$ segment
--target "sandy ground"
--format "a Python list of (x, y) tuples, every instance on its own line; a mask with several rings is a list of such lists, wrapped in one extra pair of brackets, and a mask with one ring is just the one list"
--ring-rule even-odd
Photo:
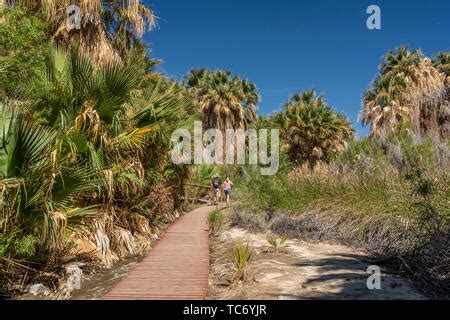
[[(233, 228), (222, 232), (211, 241), (211, 270), (210, 274), (208, 299), (220, 300), (224, 299), (275, 300), (335, 299), (348, 300), (407, 300), (426, 299), (412, 285), (410, 281), (394, 275), (385, 273), (382, 267), (381, 290), (369, 290), (367, 286), (368, 277), (367, 268), (374, 264), (365, 252), (342, 246), (331, 245), (322, 243), (312, 243), (296, 240), (288, 240), (277, 255), (267, 242), (267, 235), (251, 233), (237, 228)], [(248, 281), (232, 285), (233, 271), (230, 254), (232, 250), (238, 241), (250, 244), (252, 254), (248, 267)]]

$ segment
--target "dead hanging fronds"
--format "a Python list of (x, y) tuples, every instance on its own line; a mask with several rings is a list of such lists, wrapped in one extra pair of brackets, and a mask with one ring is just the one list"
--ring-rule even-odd
[(408, 71), (403, 74), (406, 84), (405, 98), (415, 105), (420, 105), (428, 101), (432, 98), (441, 97), (446, 93), (446, 75), (440, 72), (432, 65), (432, 60), (425, 58), (416, 65), (408, 67)]
[(108, 267), (112, 266), (113, 263), (118, 260), (117, 255), (112, 251), (111, 247), (111, 243), (110, 236), (107, 234), (112, 234), (112, 232), (108, 232), (108, 222), (107, 220), (112, 218), (105, 215), (94, 222), (94, 236), (96, 244), (97, 249), (101, 256), (102, 261), (105, 266)]
[(134, 197), (142, 193), (146, 186), (144, 169), (142, 163), (138, 160), (132, 159), (125, 163), (120, 165), (116, 166), (116, 175), (115, 186), (116, 190), (121, 196), (125, 198)]
[[(73, 39), (77, 39), (84, 51), (88, 53), (96, 63), (101, 63), (115, 61), (122, 61), (124, 53), (131, 48), (132, 44), (138, 42), (145, 32), (153, 29), (156, 25), (156, 18), (152, 9), (147, 6), (142, 0), (113, 0), (109, 1), (101, 0), (18, 0), (14, 3), (32, 12), (38, 12), (44, 14), (51, 23), (57, 23), (52, 36), (53, 41), (59, 45), (66, 46), (70, 44)], [(67, 26), (68, 22), (74, 16), (69, 13), (70, 5), (75, 5), (79, 7), (81, 29), (68, 30)]]
[(144, 34), (146, 30), (151, 30), (156, 24), (156, 19), (153, 10), (152, 10), (141, 3), (143, 1), (135, 0), (126, 0), (122, 2), (122, 10), (121, 14), (127, 25), (135, 30), (137, 35), (140, 37)]
[(84, 24), (91, 23), (95, 25), (101, 24), (102, 20), (101, 16), (102, 8), (102, 2), (104, 1), (98, 0), (80, 0), (79, 3), (80, 10), (82, 22)]
[(92, 143), (99, 143), (103, 146), (109, 145), (109, 142), (107, 136), (103, 131), (102, 124), (100, 116), (95, 109), (91, 106), (91, 102), (88, 102), (86, 107), (75, 119), (75, 124), (74, 128), (79, 131), (84, 131)]
[(152, 233), (150, 227), (149, 220), (141, 215), (137, 214), (134, 214), (129, 217), (129, 221), (132, 231), (148, 237), (152, 235)]
[(110, 207), (112, 203), (114, 198), (115, 193), (114, 182), (114, 174), (112, 170), (108, 169), (101, 171), (101, 175), (104, 181), (105, 192), (107, 201), (109, 205)]
[(115, 252), (122, 258), (127, 256), (132, 255), (137, 253), (137, 249), (138, 247), (132, 234), (129, 230), (119, 227), (115, 227), (112, 236), (112, 247)]
[(411, 126), (414, 132), (434, 130), (439, 126), (436, 115), (436, 111), (447, 93), (447, 76), (436, 63), (426, 57), (418, 50), (411, 51), (407, 48), (401, 47), (396, 51), (390, 52), (381, 66), (381, 70), (373, 82), (372, 86), (364, 96), (362, 109), (358, 121), (362, 120), (363, 126), (370, 124), (372, 136), (376, 135), (385, 136), (395, 131), (401, 123)]

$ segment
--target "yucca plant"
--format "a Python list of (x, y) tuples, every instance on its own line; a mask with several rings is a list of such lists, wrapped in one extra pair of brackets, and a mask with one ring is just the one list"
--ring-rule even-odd
[(248, 243), (244, 246), (241, 241), (239, 241), (233, 250), (233, 254), (232, 255), (234, 267), (235, 275), (235, 281), (237, 281), (241, 280), (245, 281), (247, 276), (247, 268), (249, 261), (251, 257), (251, 252), (249, 243)]
[(278, 254), (280, 250), (281, 246), (282, 248), (283, 246), (289, 238), (286, 235), (280, 238), (271, 235), (267, 237), (267, 241), (272, 248), (273, 248), (275, 253)]

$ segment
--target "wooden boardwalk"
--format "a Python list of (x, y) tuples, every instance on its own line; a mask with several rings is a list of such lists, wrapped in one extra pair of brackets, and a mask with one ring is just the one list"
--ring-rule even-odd
[(203, 300), (207, 295), (210, 260), (209, 251), (209, 236), (207, 218), (208, 213), (213, 210), (213, 207), (202, 207), (185, 215), (169, 228), (163, 237), (150, 252), (146, 258), (107, 294), (102, 299), (107, 300)]

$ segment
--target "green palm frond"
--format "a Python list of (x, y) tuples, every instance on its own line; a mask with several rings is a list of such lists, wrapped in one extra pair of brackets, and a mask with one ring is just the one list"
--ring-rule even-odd
[(51, 198), (55, 205), (67, 206), (74, 197), (89, 196), (101, 184), (101, 180), (98, 175), (97, 172), (87, 165), (79, 164), (77, 166), (71, 167), (64, 167), (59, 170), (59, 174), (56, 177), (52, 189)]
[(3, 166), (0, 171), (8, 177), (15, 177), (23, 174), (27, 170), (47, 156), (50, 148), (56, 137), (56, 132), (49, 128), (35, 125), (29, 121), (25, 120), (21, 114), (12, 118), (8, 128), (8, 132), (3, 134), (3, 148), (6, 158), (3, 162)]

